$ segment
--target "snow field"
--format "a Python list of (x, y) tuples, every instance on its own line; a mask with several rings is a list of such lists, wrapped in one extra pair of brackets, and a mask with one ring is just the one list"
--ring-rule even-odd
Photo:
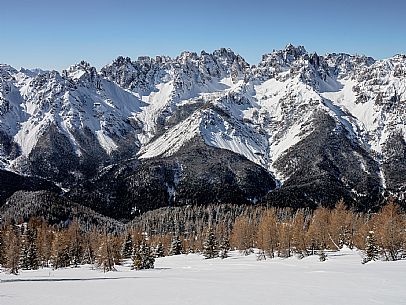
[(130, 270), (129, 266), (119, 266), (116, 272), (104, 273), (89, 266), (56, 270), (44, 269), (33, 271), (23, 271), (17, 277), (0, 272), (0, 305), (38, 305), (42, 304), (63, 305), (79, 304), (94, 305), (113, 304), (117, 305), (132, 304), (197, 304), (235, 305), (240, 304), (347, 304), (405, 304), (406, 292), (404, 285), (406, 278), (406, 261), (388, 262), (379, 261), (362, 264), (360, 252), (344, 249), (339, 252), (331, 252), (327, 254), (327, 261), (321, 263), (316, 255), (299, 260), (295, 257), (285, 259), (279, 258), (256, 261), (256, 255), (242, 256), (236, 251), (232, 252), (230, 257), (224, 260), (219, 259), (205, 260), (202, 256), (194, 254), (168, 257), (156, 259), (155, 270), (136, 271)]

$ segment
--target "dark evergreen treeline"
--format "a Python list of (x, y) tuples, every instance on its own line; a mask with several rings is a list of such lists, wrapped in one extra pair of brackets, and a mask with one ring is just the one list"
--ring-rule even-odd
[(346, 208), (341, 200), (334, 209), (320, 207), (314, 211), (270, 208), (250, 206), (219, 205), (167, 208), (149, 212), (136, 219), (123, 230), (106, 230), (99, 226), (82, 226), (75, 217), (64, 223), (50, 223), (42, 217), (34, 217), (28, 221), (10, 222), (2, 226), (0, 232), (0, 265), (12, 273), (17, 273), (21, 269), (37, 269), (43, 267), (61, 268), (86, 264), (93, 264), (106, 271), (114, 270), (115, 266), (128, 259), (132, 259), (133, 269), (146, 269), (153, 268), (156, 257), (186, 253), (202, 253), (206, 258), (227, 257), (229, 249), (238, 249), (246, 254), (251, 253), (253, 248), (259, 248), (258, 259), (277, 256), (281, 257), (319, 255), (321, 260), (325, 259), (324, 250), (337, 250), (345, 246), (364, 250), (365, 262), (376, 259), (393, 260), (403, 259), (406, 255), (406, 216), (392, 200), (377, 213), (369, 214), (356, 213)]
[(0, 225), (10, 222), (18, 222), (16, 223), (28, 222), (30, 218), (37, 217), (44, 219), (47, 223), (57, 225), (61, 227), (68, 226), (74, 217), (84, 231), (89, 231), (95, 228), (102, 228), (109, 232), (119, 231), (124, 229), (124, 225), (118, 221), (100, 214), (85, 206), (71, 201), (52, 192), (44, 191), (36, 191), (32, 192), (26, 191), (18, 191), (9, 197), (4, 205), (0, 207)]
[[(51, 191), (56, 193), (60, 193), (60, 189), (53, 183), (46, 180), (40, 178), (20, 175), (12, 172), (0, 169), (0, 205), (5, 202), (7, 198), (17, 191), (25, 190), (26, 191), (31, 191), (46, 190)], [(0, 131), (0, 142), (4, 145), (3, 139), (2, 137), (3, 135)]]

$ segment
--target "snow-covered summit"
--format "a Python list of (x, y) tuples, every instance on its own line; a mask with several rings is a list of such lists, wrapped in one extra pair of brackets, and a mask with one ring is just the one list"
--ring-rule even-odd
[(293, 192), (306, 192), (310, 198), (312, 192), (301, 188), (314, 183), (329, 183), (349, 197), (372, 197), (386, 190), (403, 197), (406, 187), (403, 177), (406, 173), (405, 159), (406, 113), (406, 55), (400, 55), (377, 61), (369, 57), (336, 53), (321, 55), (307, 52), (303, 46), (288, 45), (285, 49), (265, 54), (258, 65), (250, 66), (242, 57), (231, 50), (223, 48), (210, 53), (183, 52), (177, 57), (158, 56), (154, 57), (142, 56), (135, 60), (121, 56), (98, 71), (85, 60), (61, 72), (17, 70), (7, 65), (0, 65), (0, 161), (3, 166), (20, 172), (42, 176), (64, 182), (66, 176), (75, 181), (93, 176), (103, 167), (130, 159), (145, 162), (150, 159), (171, 158), (178, 154), (187, 152), (189, 146), (196, 138), (211, 147), (229, 151), (244, 157), (267, 171), (281, 182), (283, 187), (298, 188)]

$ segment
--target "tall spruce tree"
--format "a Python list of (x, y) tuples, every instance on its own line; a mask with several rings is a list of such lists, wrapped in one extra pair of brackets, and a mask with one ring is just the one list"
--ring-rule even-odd
[(219, 247), (219, 257), (223, 259), (227, 258), (228, 257), (228, 253), (230, 249), (230, 244), (229, 237), (227, 236), (223, 236), (220, 242)]
[(165, 256), (164, 249), (162, 242), (159, 242), (156, 247), (155, 250), (155, 257), (158, 258), (163, 257)]
[(203, 245), (203, 254), (206, 259), (210, 259), (213, 258), (218, 257), (219, 250), (218, 247), (218, 243), (216, 239), (216, 237), (212, 229), (210, 228), (207, 235), (207, 238)]
[(134, 269), (138, 270), (147, 269), (153, 269), (155, 260), (153, 251), (152, 251), (151, 247), (147, 244), (145, 240), (143, 239), (140, 244), (136, 247), (134, 249), (133, 259), (133, 263)]
[(36, 232), (35, 228), (27, 227), (22, 235), (21, 241), (21, 245), (20, 264), (21, 268), (25, 270), (34, 270), (38, 269), (39, 265), (38, 253), (37, 249), (36, 238)]
[(370, 261), (375, 260), (378, 258), (379, 252), (377, 245), (377, 241), (376, 240), (374, 231), (369, 231), (366, 237), (365, 246), (365, 255), (366, 255), (363, 262), (366, 263)]
[(131, 258), (133, 250), (133, 243), (131, 234), (128, 233), (123, 243), (121, 251), (121, 255), (123, 259), (127, 259)]
[(182, 242), (181, 241), (178, 235), (175, 235), (172, 240), (169, 252), (169, 256), (176, 255), (182, 254), (183, 250)]

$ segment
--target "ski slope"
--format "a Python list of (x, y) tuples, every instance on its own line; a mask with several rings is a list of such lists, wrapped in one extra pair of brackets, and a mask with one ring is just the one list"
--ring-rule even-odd
[(134, 271), (127, 266), (120, 266), (116, 272), (104, 273), (89, 266), (57, 270), (44, 269), (36, 271), (23, 271), (17, 277), (0, 272), (0, 305), (41, 305), (45, 304), (60, 305), (80, 304), (93, 305), (113, 304), (117, 305), (132, 304), (174, 304), (178, 305), (189, 304), (203, 305), (212, 304), (220, 305), (253, 304), (347, 304), (405, 304), (406, 292), (404, 285), (406, 278), (406, 261), (390, 262), (377, 261), (362, 265), (359, 252), (346, 249), (339, 252), (328, 253), (328, 260), (321, 263), (316, 255), (299, 260), (296, 256), (285, 260), (280, 258), (257, 261), (256, 255), (242, 256), (237, 252), (233, 252), (230, 258), (224, 259), (204, 260), (202, 256), (193, 254), (168, 257), (157, 259), (154, 270)]

